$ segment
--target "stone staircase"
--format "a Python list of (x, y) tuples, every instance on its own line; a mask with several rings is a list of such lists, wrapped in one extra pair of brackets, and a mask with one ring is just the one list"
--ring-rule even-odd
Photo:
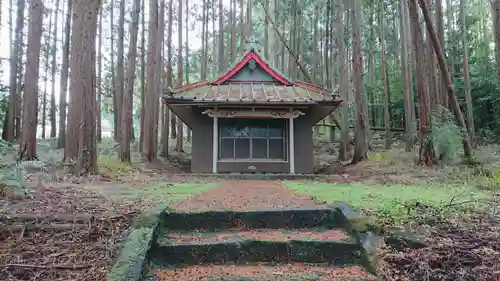
[[(204, 275), (205, 280), (376, 280), (376, 278), (359, 267), (367, 264), (365, 248), (357, 235), (346, 231), (346, 216), (339, 208), (325, 206), (315, 209), (294, 209), (286, 210), (276, 209), (240, 212), (230, 211), (217, 211), (194, 213), (164, 212), (161, 217), (153, 244), (148, 254), (149, 259), (161, 278), (161, 280), (201, 280), (197, 276), (185, 276), (185, 279), (165, 276), (170, 276), (169, 271), (176, 270), (177, 276), (182, 276), (184, 268), (198, 267), (201, 272), (205, 266), (219, 265), (220, 273), (212, 271)], [(252, 277), (245, 273), (247, 268), (257, 264), (265, 269), (261, 273), (254, 271)], [(341, 273), (355, 267), (359, 268), (359, 276), (349, 276)], [(301, 272), (291, 273), (295, 264), (306, 265), (309, 269)], [(288, 264), (287, 270), (279, 270), (279, 265)], [(231, 267), (231, 274), (224, 273), (224, 267)], [(241, 275), (237, 272), (241, 268)]]

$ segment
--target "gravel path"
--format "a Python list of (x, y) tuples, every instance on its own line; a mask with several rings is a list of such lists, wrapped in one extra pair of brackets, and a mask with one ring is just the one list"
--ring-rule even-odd
[(236, 210), (241, 211), (252, 210), (256, 210), (268, 208), (282, 209), (299, 208), (316, 208), (321, 207), (309, 197), (296, 194), (289, 190), (280, 181), (252, 180), (234, 180), (224, 182), (218, 187), (205, 193), (180, 201), (170, 204), (169, 206), (179, 211), (196, 211), (200, 212), (218, 210)]

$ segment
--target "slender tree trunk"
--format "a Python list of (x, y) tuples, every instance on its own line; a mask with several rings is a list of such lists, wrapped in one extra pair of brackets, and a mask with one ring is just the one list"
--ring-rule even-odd
[[(383, 86), (384, 96), (384, 118), (385, 136), (386, 140), (385, 143), (385, 148), (390, 150), (392, 143), (391, 125), (390, 104), (389, 81), (388, 74), (386, 57), (385, 40), (385, 23), (384, 14), (380, 13), (380, 31), (381, 33), (379, 38), (381, 51), (381, 68), (380, 68)], [(383, 5), (380, 6), (381, 10), (383, 10)]]
[(102, 32), (103, 20), (103, 9), (100, 9), (99, 14), (98, 26), (99, 40), (97, 60), (97, 94), (96, 92), (97, 97), (96, 116), (97, 120), (96, 127), (96, 136), (97, 142), (102, 142), (102, 124), (101, 107), (102, 85), (102, 56), (103, 36)]
[(345, 40), (345, 36), (344, 32), (345, 28), (344, 23), (344, 16), (345, 12), (343, 0), (336, 0), (336, 16), (338, 32), (338, 43), (339, 77), (340, 86), (339, 91), (345, 105), (341, 109), (342, 117), (341, 138), (340, 136), (339, 156), (340, 160), (345, 161), (349, 160), (347, 150), (347, 146), (349, 135), (348, 104), (349, 102), (347, 84), (348, 75), (346, 67)]
[(52, 73), (51, 81), (51, 85), (50, 108), (50, 123), (51, 125), (50, 138), (56, 138), (56, 115), (55, 88), (56, 80), (55, 78), (57, 69), (56, 68), (57, 41), (58, 37), (58, 24), (59, 8), (60, 0), (56, 0), (56, 4), (55, 8), (56, 8), (55, 14), (53, 36), (53, 43), (51, 53), (52, 57), (51, 68), (51, 75)]
[(463, 64), (464, 86), (465, 93), (467, 112), (467, 127), (470, 139), (473, 146), (473, 141), (475, 133), (474, 117), (473, 112), (473, 105), (471, 93), (471, 86), (469, 74), (469, 54), (467, 34), (467, 28), (466, 21), (467, 9), (466, 5), (465, 0), (460, 0), (461, 27), (462, 35), (462, 44), (464, 53), (463, 58)]
[[(158, 37), (158, 1), (150, 1), (149, 8), (148, 42), (147, 67), (147, 79), (146, 83), (147, 87), (146, 108), (152, 109), (158, 106), (158, 99), (156, 99), (155, 72), (157, 71), (156, 64), (156, 50), (157, 46), (156, 41)], [(146, 115), (144, 126), (144, 131), (143, 156), (146, 161), (150, 162), (156, 158), (157, 151), (154, 133), (155, 120), (154, 115), (154, 110), (150, 110)]]
[[(183, 69), (182, 46), (182, 22), (183, 0), (179, 0), (178, 3), (178, 33), (178, 42), (177, 67), (177, 79), (178, 87), (181, 87), (183, 82)], [(183, 151), (183, 140), (184, 142), (183, 133), (183, 122), (177, 118), (177, 130), (176, 151)], [(222, 52), (218, 59), (222, 60)], [(223, 66), (222, 62), (219, 67)], [(223, 50), (223, 46), (219, 51)]]
[[(442, 48), (445, 49), (444, 28), (443, 18), (442, 1), (443, 0), (436, 0), (436, 23), (439, 40)], [(439, 100), (439, 104), (442, 106), (447, 108), (447, 101), (446, 86), (444, 82), (444, 79), (442, 79), (442, 75), (438, 72), (438, 77), (439, 95), (438, 93)]]
[[(447, 89), (448, 97), (451, 104), (452, 109), (454, 110), (457, 123), (463, 128), (466, 129), (467, 128), (465, 120), (460, 108), (453, 86), (450, 74), (448, 71), (444, 58), (444, 54), (442, 49), (440, 45), (429, 14), (429, 10), (427, 4), (424, 0), (419, 0), (420, 6), (425, 19), (426, 26), (430, 35), (430, 39), (432, 40), (433, 46), (437, 56), (438, 61), (442, 76), (445, 78)], [(470, 138), (468, 134), (464, 136), (463, 145), (464, 143), (464, 155), (468, 160), (472, 160), (473, 156), (472, 145)], [(413, 1), (418, 1), (416, 0), (410, 0)]]
[[(190, 83), (189, 80), (189, 29), (189, 13), (190, 9), (189, 4), (189, 0), (186, 0), (186, 9), (185, 27), (186, 33), (185, 54), (185, 81), (186, 85)], [(189, 143), (191, 140), (191, 130), (186, 125), (187, 137), (186, 135), (186, 139)], [(231, 15), (231, 10), (230, 13)]]
[(119, 10), (118, 39), (118, 50), (116, 68), (116, 84), (114, 84), (116, 97), (116, 101), (114, 105), (115, 127), (114, 125), (115, 140), (118, 141), (121, 134), (120, 131), (121, 128), (120, 121), (123, 102), (124, 90), (124, 46), (125, 12), (125, 7), (126, 3), (125, 0), (121, 0)]
[(141, 0), (141, 11), (142, 9), (141, 21), (141, 74), (140, 72), (141, 78), (141, 88), (140, 99), (141, 103), (140, 114), (140, 127), (139, 146), (139, 150), (141, 153), (143, 149), (144, 137), (144, 132), (145, 116), (146, 112), (145, 108), (146, 88), (146, 53), (147, 51), (145, 45), (146, 40), (145, 35), (145, 29), (146, 31), (145, 22), (145, 4), (146, 0)]
[(95, 119), (96, 81), (96, 39), (98, 15), (101, 4), (101, 0), (75, 0), (72, 31), (71, 38), (71, 57), (70, 90), (69, 127), (77, 126), (77, 139), (66, 138), (66, 147), (71, 142), (77, 142), (76, 151), (70, 151), (68, 156), (77, 159), (74, 172), (81, 174), (93, 174), (97, 172), (96, 117)]
[(500, 0), (493, 0), (491, 1), (492, 13), (493, 23), (493, 27), (495, 42), (495, 57), (497, 65), (497, 81), (499, 89), (500, 87)]
[(355, 164), (366, 159), (367, 158), (368, 144), (366, 137), (367, 135), (366, 130), (370, 130), (366, 126), (366, 120), (367, 116), (365, 114), (363, 99), (363, 93), (364, 89), (363, 82), (363, 59), (361, 45), (362, 37), (361, 21), (361, 0), (352, 0), (352, 49), (353, 73), (354, 95), (354, 100), (356, 107), (355, 139), (354, 155), (352, 160), (352, 164)]
[[(432, 137), (430, 131), (431, 127), (430, 110), (430, 104), (428, 101), (429, 96), (427, 92), (430, 88), (425, 86), (425, 74), (427, 71), (425, 60), (418, 59), (416, 60), (417, 88), (417, 92), (418, 96), (420, 113), (419, 124), (419, 128), (421, 135), (420, 157), (419, 160), (420, 164), (427, 165), (432, 165), (437, 163)], [(416, 59), (425, 57), (424, 48), (424, 44), (418, 14), (418, 10), (416, 2), (418, 0), (409, 0), (409, 7), (410, 23), (412, 31), (413, 46)]]
[(406, 140), (405, 151), (410, 152), (414, 145), (413, 136), (416, 130), (414, 123), (416, 119), (415, 116), (415, 110), (412, 80), (412, 68), (410, 64), (412, 60), (410, 44), (410, 38), (408, 30), (409, 23), (408, 18), (408, 10), (405, 1), (400, 1), (400, 7), (401, 15), (400, 20), (401, 38), (402, 42), (401, 47), (401, 52), (404, 89), (403, 87), (404, 95), (405, 119), (405, 126)]
[[(65, 21), (63, 54), (61, 72), (60, 85), (59, 108), (59, 126), (58, 143), (58, 147), (61, 148), (65, 147), (66, 140), (66, 123), (67, 101), (68, 78), (69, 72), (70, 42), (71, 34), (71, 18), (73, 7), (73, 0), (68, 0), (68, 8)], [(76, 128), (68, 128), (68, 134), (72, 135), (76, 134)], [(64, 155), (64, 159), (67, 159), (68, 154), (68, 150), (65, 148)]]
[(16, 127), (20, 127), (19, 125), (21, 121), (20, 118), (15, 118), (18, 116), (16, 108), (21, 99), (17, 93), (19, 89), (17, 87), (18, 72), (20, 61), (22, 57), (22, 46), (23, 36), (24, 20), (25, 0), (19, 0), (17, 3), (17, 8), (14, 43), (11, 54), (10, 62), (9, 91), (9, 105), (6, 119), (3, 128), (2, 138), (7, 141), (15, 141), (13, 140), (20, 137), (16, 133)]
[(121, 113), (120, 134), (121, 132), (120, 143), (120, 147), (119, 156), (122, 162), (131, 162), (130, 147), (131, 135), (130, 130), (133, 119), (132, 104), (134, 82), (135, 74), (138, 32), (140, 11), (141, 5), (141, 0), (134, 0), (133, 5), (133, 9), (131, 13), (131, 18), (132, 20), (129, 26), (129, 31), (130, 35), (128, 55), (127, 55), (126, 90), (123, 96), (123, 103)]
[(240, 0), (240, 23), (239, 21), (240, 29), (240, 51), (243, 56), (244, 54), (244, 49), (245, 31), (244, 10), (245, 10), (244, 0)]
[[(167, 49), (166, 72), (166, 83), (167, 87), (172, 87), (172, 43), (173, 21), (173, 0), (170, 0), (168, 6), (168, 15), (167, 36), (167, 40), (166, 45)], [(169, 148), (170, 120), (170, 111), (168, 107), (164, 106), (163, 119), (162, 138), (162, 148), (161, 155), (165, 157), (169, 155)], [(203, 72), (204, 70), (206, 74), (206, 63)], [(176, 129), (175, 128), (175, 123), (173, 128), (172, 126), (172, 130)], [(172, 115), (172, 119), (176, 118)], [(206, 8), (204, 5), (204, 9)]]
[(48, 83), (49, 71), (50, 65), (49, 60), (51, 49), (49, 48), (51, 40), (51, 32), (53, 23), (53, 19), (51, 14), (49, 14), (49, 26), (47, 31), (48, 35), (44, 43), (44, 56), (45, 54), (44, 61), (45, 68), (44, 79), (44, 85), (42, 97), (42, 121), (42, 131), (41, 136), (44, 140), (46, 137), (46, 129), (47, 105)]
[(39, 77), (40, 55), (44, 8), (42, 0), (31, 0), (29, 10), (30, 8), (30, 14), (28, 35), (27, 56), (27, 61), (24, 92), (22, 136), (19, 154), (19, 158), (23, 160), (33, 160), (37, 158), (36, 153), (37, 112), (38, 106), (38, 85)]

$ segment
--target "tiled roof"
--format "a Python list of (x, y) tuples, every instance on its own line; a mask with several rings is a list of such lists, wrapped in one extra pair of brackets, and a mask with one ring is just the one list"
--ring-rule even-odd
[[(313, 84), (299, 81), (294, 82), (260, 56), (260, 50), (256, 47), (256, 41), (247, 41), (247, 47), (245, 55), (236, 61), (235, 65), (225, 74), (213, 82), (205, 80), (190, 84), (184, 86), (173, 90), (168, 89), (162, 100), (165, 103), (187, 104), (220, 103), (243, 104), (241, 103), (262, 104), (278, 103), (281, 104), (310, 104), (325, 103), (337, 105), (342, 104), (337, 91), (331, 91)], [(279, 83), (259, 82), (254, 81), (244, 82), (230, 82), (230, 78), (237, 74), (250, 60), (254, 60), (258, 65)]]
[(337, 94), (304, 82), (298, 82), (294, 85), (288, 86), (275, 84), (255, 83), (234, 83), (218, 85), (203, 81), (197, 83), (191, 84), (175, 90), (164, 97), (166, 102), (175, 103), (229, 103), (233, 104), (242, 103), (258, 103), (262, 104), (273, 103), (289, 103), (293, 104), (298, 103), (304, 104), (327, 103), (336, 103), (340, 104), (342, 102)]

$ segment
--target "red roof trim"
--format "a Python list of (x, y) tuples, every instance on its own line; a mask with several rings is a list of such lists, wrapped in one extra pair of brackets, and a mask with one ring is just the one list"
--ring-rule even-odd
[(287, 86), (291, 85), (293, 84), (284, 77), (277, 73), (268, 66), (260, 57), (260, 56), (253, 52), (251, 52), (245, 56), (234, 68), (214, 82), (214, 84), (221, 84), (229, 79), (239, 72), (252, 58), (270, 75), (275, 79)]
[(211, 83), (210, 82), (209, 80), (202, 80), (197, 82), (185, 85), (175, 89), (173, 91), (177, 93), (178, 92), (180, 92), (188, 90), (201, 86)]
[(295, 84), (299, 86), (301, 86), (317, 91), (331, 92), (331, 91), (325, 88), (315, 85), (314, 84), (302, 81), (296, 81)]

